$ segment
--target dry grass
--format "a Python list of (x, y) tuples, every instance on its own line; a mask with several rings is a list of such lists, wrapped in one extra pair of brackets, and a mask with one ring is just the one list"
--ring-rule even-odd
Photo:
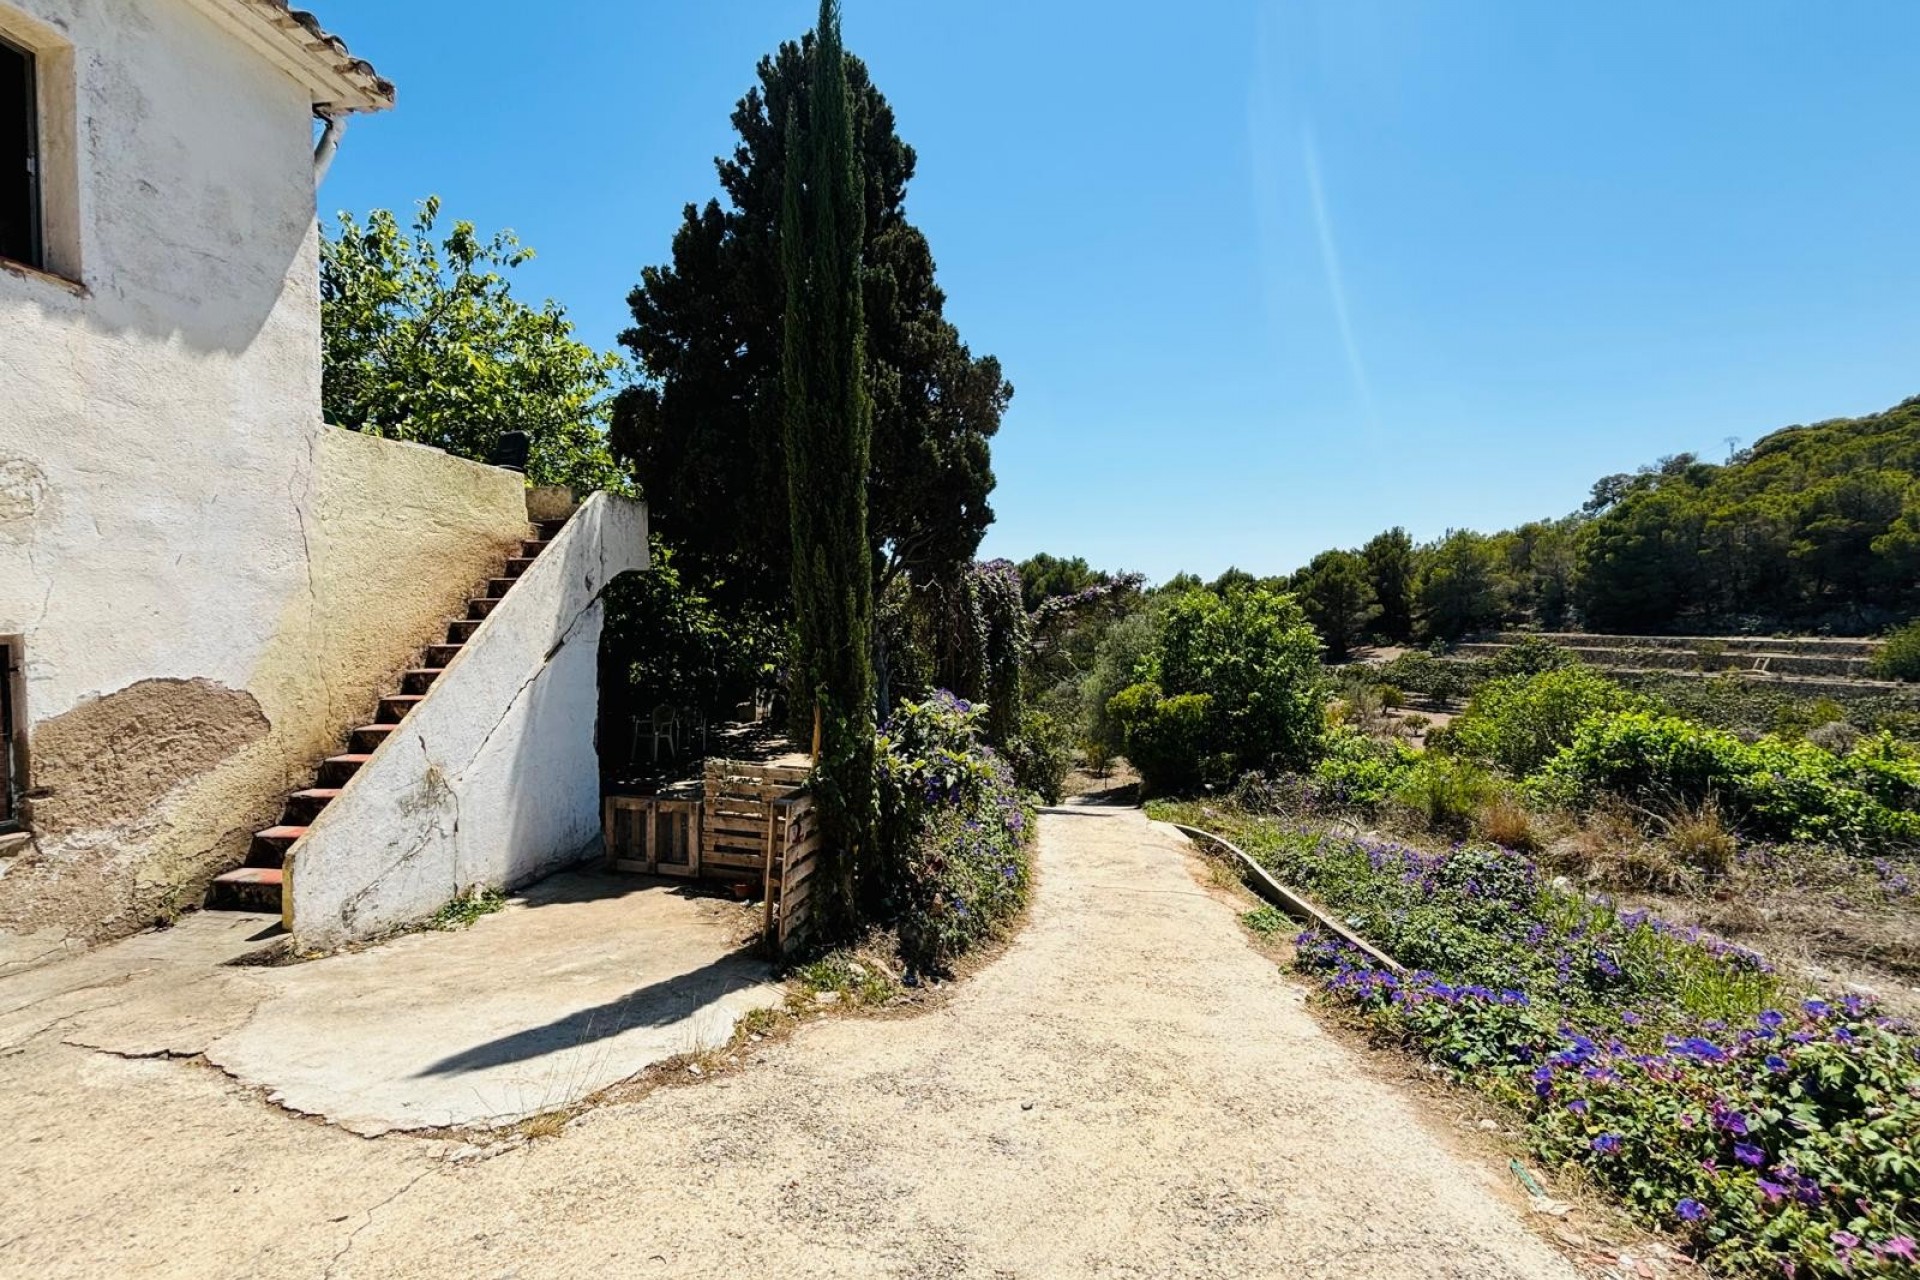
[(1513, 796), (1503, 794), (1493, 798), (1481, 808), (1476, 824), (1483, 838), (1505, 848), (1531, 853), (1540, 847), (1541, 841), (1533, 814)]
[(1920, 1016), (1920, 866), (1904, 857), (1878, 857), (1813, 845), (1742, 847), (1715, 805), (1706, 804), (1654, 813), (1620, 806), (1600, 807), (1578, 818), (1545, 848), (1541, 861), (1584, 885), (1614, 893), (1675, 923), (1692, 924), (1760, 951), (1784, 971), (1799, 970), (1823, 986), (1853, 986), (1874, 991), (1891, 1011), (1909, 1017)]
[(514, 1126), (515, 1131), (530, 1141), (535, 1141), (558, 1136), (572, 1119), (574, 1112), (569, 1109), (542, 1113), (525, 1119)]
[(1713, 880), (1723, 879), (1732, 868), (1738, 852), (1738, 841), (1726, 825), (1716, 802), (1710, 797), (1696, 805), (1675, 807), (1665, 814), (1656, 815), (1656, 823), (1679, 862)]
[(1666, 891), (1678, 890), (1685, 880), (1685, 870), (1665, 845), (1649, 840), (1632, 812), (1620, 806), (1599, 806), (1581, 817), (1576, 826), (1547, 850), (1549, 860), (1555, 867), (1586, 883), (1605, 888)]

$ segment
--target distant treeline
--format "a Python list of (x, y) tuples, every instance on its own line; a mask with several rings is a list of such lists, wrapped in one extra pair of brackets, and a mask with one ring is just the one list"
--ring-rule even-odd
[[(1621, 633), (1740, 632), (1791, 629), (1863, 634), (1878, 632), (1920, 613), (1920, 396), (1879, 414), (1778, 430), (1719, 465), (1686, 453), (1598, 481), (1579, 512), (1494, 533), (1456, 530), (1422, 545), (1395, 527), (1356, 549), (1328, 549), (1292, 575), (1267, 580), (1233, 569), (1211, 584), (1181, 574), (1161, 590), (1259, 581), (1295, 591), (1335, 657), (1367, 638), (1393, 642), (1454, 640), (1465, 633), (1515, 625)], [(1054, 594), (1087, 569), (1084, 562), (1042, 556), (1024, 566), (1030, 596)]]

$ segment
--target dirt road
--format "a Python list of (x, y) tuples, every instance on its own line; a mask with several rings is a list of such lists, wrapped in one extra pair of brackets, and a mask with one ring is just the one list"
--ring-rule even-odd
[(1300, 987), (1245, 945), (1228, 904), (1195, 877), (1191, 852), (1133, 810), (1086, 810), (1042, 817), (1039, 891), (1030, 923), (1011, 948), (933, 1011), (912, 1019), (821, 1019), (736, 1073), (594, 1111), (556, 1135), (490, 1158), (449, 1160), (447, 1145), (397, 1135), (371, 1141), (273, 1109), (203, 1063), (124, 1058), (64, 1045), (50, 1032), (0, 1057), (0, 1274), (8, 1276), (381, 1277), (1002, 1277), (1571, 1277), (1576, 1273), (1529, 1229), (1492, 1163), (1461, 1154), (1310, 1017)]

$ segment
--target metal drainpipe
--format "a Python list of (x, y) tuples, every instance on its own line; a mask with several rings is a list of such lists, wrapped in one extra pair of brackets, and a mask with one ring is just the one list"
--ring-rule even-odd
[(321, 116), (325, 123), (322, 134), (316, 144), (313, 156), (313, 181), (315, 189), (319, 188), (324, 179), (338, 149), (340, 137), (345, 127), (345, 114)]

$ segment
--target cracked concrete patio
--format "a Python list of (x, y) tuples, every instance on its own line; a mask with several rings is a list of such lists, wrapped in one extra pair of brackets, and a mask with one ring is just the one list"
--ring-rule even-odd
[(40, 948), (43, 962), (0, 977), (0, 1054), (40, 1036), (125, 1057), (199, 1057), (286, 1108), (370, 1137), (390, 1130), (497, 1126), (575, 1103), (662, 1060), (726, 1043), (740, 1014), (784, 999), (749, 945), (753, 911), (731, 902), (595, 871), (552, 876), (465, 931), (413, 933), (358, 952), (272, 968), (243, 962), (271, 945), (278, 921), (258, 914), (207, 912), (78, 957), (62, 959)]
[[(1133, 810), (1040, 817), (1040, 872), (1030, 922), (1003, 954), (914, 1017), (810, 1017), (792, 1034), (745, 1045), (731, 1068), (592, 1106), (547, 1136), (473, 1144), (432, 1135), (366, 1138), (274, 1108), (205, 1062), (131, 1058), (74, 1047), (73, 1037), (161, 1050), (181, 1038), (128, 1020), (133, 988), (170, 980), (156, 971), (110, 988), (59, 981), (9, 1015), (14, 1035), (76, 1004), (92, 1011), (0, 1054), (0, 1277), (184, 1276), (196, 1280), (682, 1277), (1163, 1277), (1172, 1280), (1388, 1276), (1430, 1280), (1574, 1280), (1579, 1273), (1542, 1237), (1501, 1157), (1458, 1142), (1446, 1118), (1428, 1113), (1313, 1020), (1304, 986), (1246, 944), (1234, 916), (1243, 903), (1218, 887), (1193, 848)], [(473, 976), (545, 984), (558, 995), (538, 1027), (605, 1004), (535, 956), (486, 974), (487, 936), (504, 937), (512, 912), (462, 935), (404, 940), (422, 956), (472, 940)], [(572, 916), (564, 905), (520, 910), (518, 929)], [(514, 1056), (525, 1044), (490, 1033), (488, 1060)], [(273, 983), (292, 971), (232, 970), (244, 983)], [(355, 1004), (346, 985), (307, 991), (316, 1000)], [(246, 939), (206, 937), (203, 957), (241, 948)]]

